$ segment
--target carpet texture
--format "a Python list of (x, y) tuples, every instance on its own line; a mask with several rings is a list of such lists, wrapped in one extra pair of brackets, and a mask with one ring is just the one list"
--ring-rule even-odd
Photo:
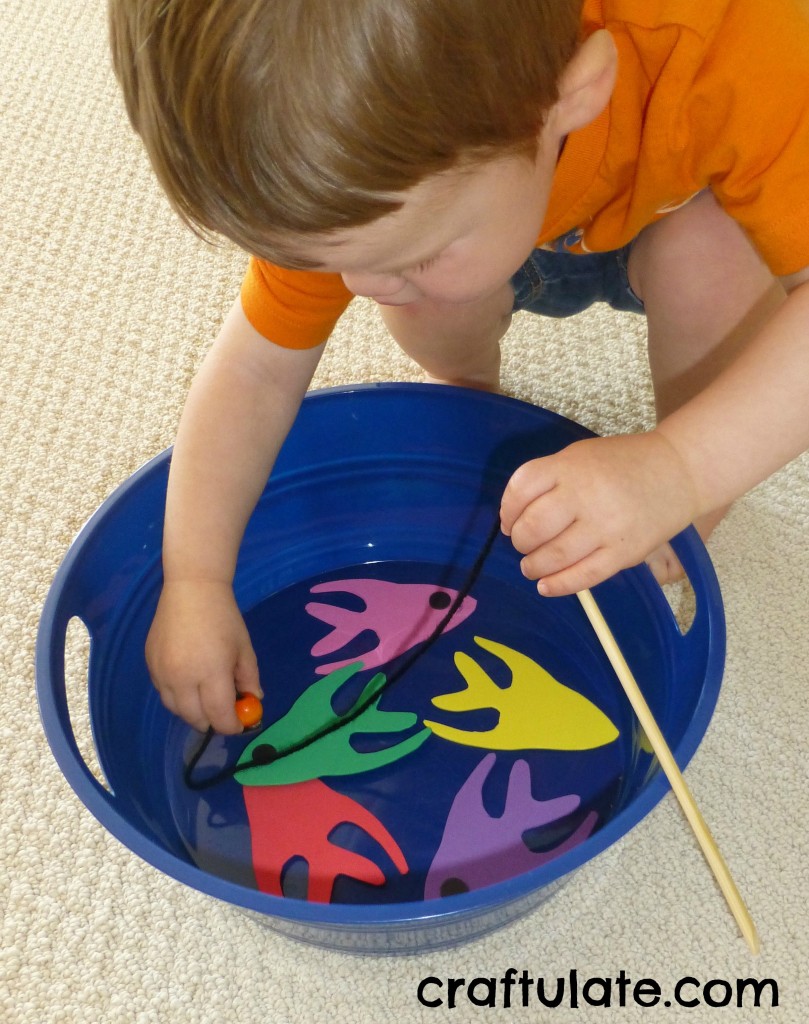
[[(420, 978), (501, 977), (508, 967), (545, 977), (654, 979), (670, 1002), (678, 978), (697, 979), (682, 995), (699, 1005), (657, 1011), (659, 1019), (803, 1022), (809, 1013), (807, 903), (809, 896), (807, 736), (809, 732), (807, 629), (809, 462), (803, 457), (738, 503), (709, 544), (727, 605), (728, 659), (718, 710), (686, 776), (759, 926), (764, 950), (756, 961), (748, 954), (671, 794), (635, 831), (582, 869), (551, 902), (517, 923), (470, 945), (426, 956), (364, 960), (294, 944), (239, 913), (160, 874), (112, 838), (81, 805), (55, 765), (38, 720), (34, 692), (34, 647), (40, 611), (55, 571), (77, 530), (109, 493), (143, 463), (171, 443), (189, 381), (240, 284), (245, 258), (231, 247), (208, 248), (177, 222), (152, 178), (138, 141), (128, 127), (107, 57), (104, 0), (0, 0), (0, 232), (3, 262), (0, 367), (0, 556), (2, 563), (0, 722), (0, 910), (0, 1019), (11, 1024), (217, 1024), (556, 1019), (552, 1010), (520, 1005), (476, 1006), (461, 992), (457, 1008), (423, 1006), (416, 997)], [(565, 324), (518, 317), (504, 344), (506, 392), (565, 414), (605, 433), (643, 429), (652, 421), (642, 319), (598, 309)], [(314, 384), (417, 379), (417, 371), (388, 339), (372, 306), (357, 301), (335, 332)], [(767, 991), (761, 1007), (717, 1009), (727, 989), (697, 982), (774, 978), (780, 991), (777, 1011)], [(623, 1009), (614, 986), (611, 1012), (580, 1000), (576, 1020), (635, 1022), (654, 1012), (630, 998)], [(71, 644), (67, 667), (73, 693), (81, 694), (82, 644)]]

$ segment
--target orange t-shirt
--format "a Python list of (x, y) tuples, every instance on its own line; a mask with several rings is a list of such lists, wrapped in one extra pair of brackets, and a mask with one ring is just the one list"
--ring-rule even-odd
[[(775, 275), (789, 275), (809, 266), (809, 0), (603, 0), (585, 0), (582, 20), (584, 36), (606, 27), (618, 48), (618, 79), (608, 106), (594, 122), (569, 136), (558, 164), (538, 246), (554, 244), (572, 252), (609, 251), (627, 244), (646, 226), (682, 205), (708, 186), (725, 210), (742, 226)], [(241, 293), (245, 314), (259, 332), (285, 348), (308, 348), (324, 342), (352, 297), (338, 275), (286, 270), (252, 257)]]

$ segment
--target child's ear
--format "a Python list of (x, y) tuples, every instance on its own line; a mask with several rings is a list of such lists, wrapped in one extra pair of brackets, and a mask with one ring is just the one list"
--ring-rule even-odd
[(560, 134), (566, 134), (583, 127), (595, 119), (606, 106), (612, 94), (616, 79), (618, 59), (614, 41), (607, 30), (599, 30), (585, 40), (563, 72), (559, 84), (559, 98), (553, 109), (555, 124)]

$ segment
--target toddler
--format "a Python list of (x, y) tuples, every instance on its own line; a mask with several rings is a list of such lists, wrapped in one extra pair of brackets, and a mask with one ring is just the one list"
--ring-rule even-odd
[(646, 316), (658, 422), (649, 433), (587, 440), (520, 467), (502, 498), (501, 523), (543, 596), (573, 593), (647, 557), (661, 581), (674, 573), (665, 541), (693, 521), (705, 537), (731, 502), (809, 446), (809, 9), (801, 0), (322, 0), (109, 0), (113, 57), (130, 118), (175, 209), (198, 233), (233, 239), (250, 257), (242, 289), (190, 390), (175, 444), (166, 507), (163, 590), (147, 644), (149, 670), (166, 706), (196, 727), (238, 733), (233, 691), (262, 695), (255, 658), (231, 585), (242, 534), (336, 321), (355, 294), (376, 299), (393, 336), (433, 381), (497, 389), (500, 342), (515, 309), (565, 317), (599, 300)]

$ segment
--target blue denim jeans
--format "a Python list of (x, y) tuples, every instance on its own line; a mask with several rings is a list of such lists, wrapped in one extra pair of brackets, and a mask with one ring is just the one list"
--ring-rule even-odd
[(629, 284), (627, 266), (631, 244), (612, 252), (580, 254), (536, 249), (511, 280), (515, 295), (513, 311), (526, 310), (542, 315), (561, 318), (575, 314), (600, 301), (607, 302), (616, 310), (644, 313), (644, 306)]

